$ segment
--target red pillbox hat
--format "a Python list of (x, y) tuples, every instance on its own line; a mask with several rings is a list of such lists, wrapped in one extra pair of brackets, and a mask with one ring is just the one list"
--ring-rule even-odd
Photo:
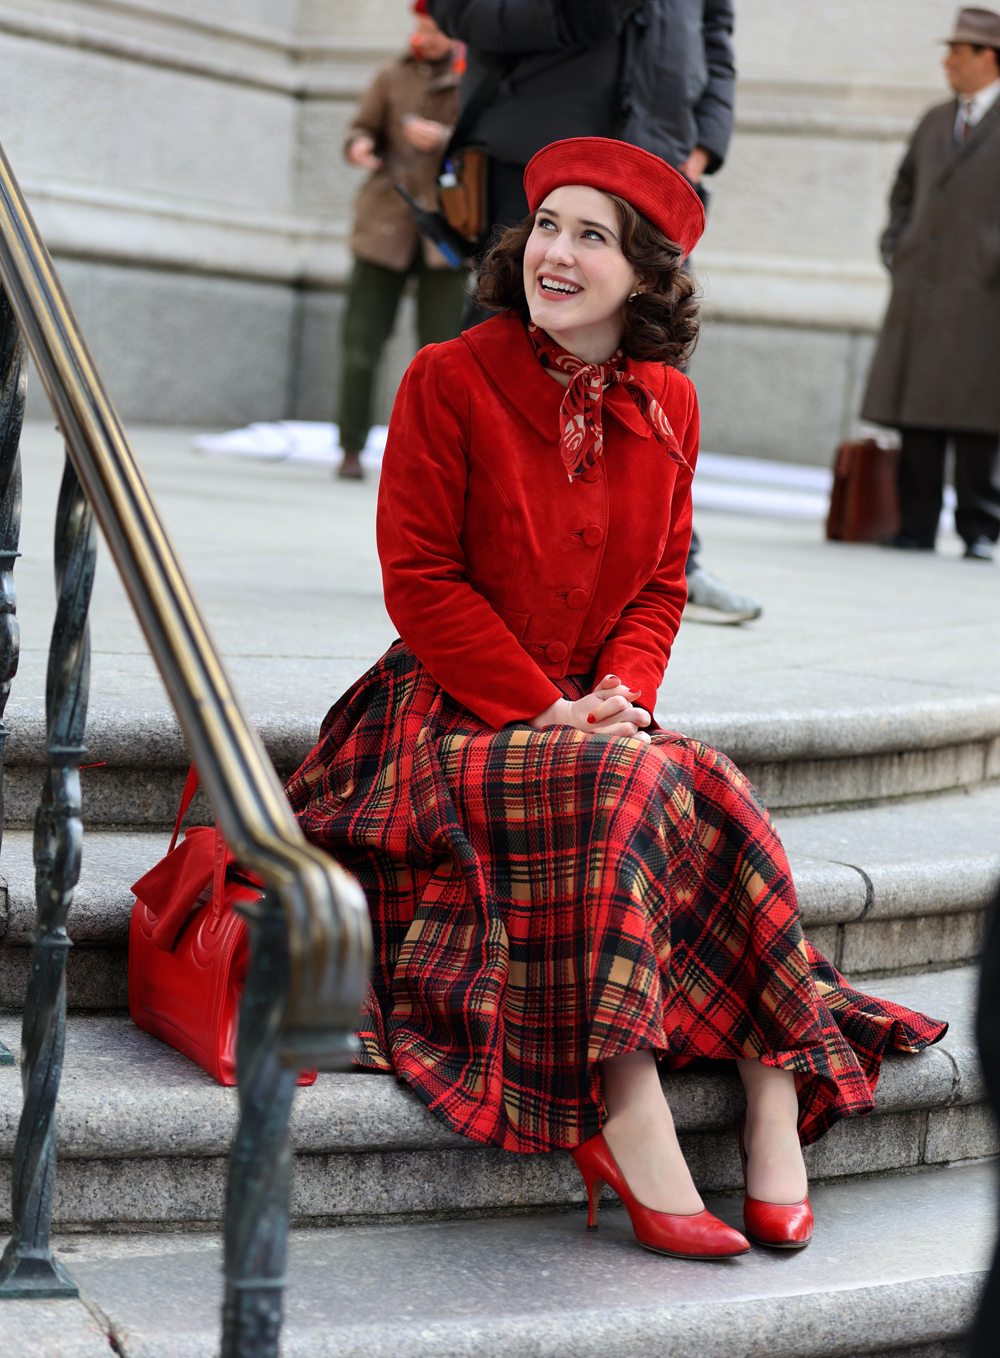
[(428, 11), (427, 0), (413, 0), (412, 9), (413, 13), (419, 15), (427, 15)]
[(584, 185), (621, 197), (646, 217), (671, 240), (680, 245), (686, 257), (691, 252), (705, 229), (705, 215), (701, 200), (688, 180), (659, 157), (631, 144), (609, 138), (583, 137), (557, 141), (541, 149), (530, 160), (524, 173), (524, 185), (530, 210), (534, 212), (551, 190), (566, 185)]

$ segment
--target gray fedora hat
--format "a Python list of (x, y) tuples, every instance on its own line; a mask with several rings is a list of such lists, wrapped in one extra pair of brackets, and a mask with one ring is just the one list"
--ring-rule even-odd
[(955, 31), (950, 37), (940, 40), (946, 43), (967, 43), (978, 46), (985, 46), (1000, 50), (1000, 14), (988, 9), (978, 8), (962, 8), (957, 13)]

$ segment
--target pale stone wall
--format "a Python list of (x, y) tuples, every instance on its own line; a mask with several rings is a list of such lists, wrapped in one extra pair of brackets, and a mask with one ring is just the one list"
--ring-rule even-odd
[[(293, 414), (327, 418), (333, 414), (341, 291), (349, 262), (346, 239), (351, 200), (361, 176), (344, 167), (339, 146), (356, 100), (376, 68), (401, 49), (411, 20), (404, 0), (87, 0), (11, 0), (0, 9), (0, 137), (52, 252), (119, 408), (130, 418), (220, 425)], [(385, 416), (409, 343), (404, 324), (380, 402)], [(36, 383), (31, 407), (40, 414)]]
[[(357, 97), (376, 67), (401, 48), (410, 25), (406, 0), (77, 0), (7, 0), (0, 10), (0, 136), (53, 252), (119, 407), (130, 418), (225, 424), (288, 415), (328, 418), (334, 407), (343, 282), (349, 262), (345, 241), (352, 199), (361, 176), (343, 165), (339, 145)], [(946, 93), (936, 63), (955, 8), (944, 0), (743, 0), (738, 13), (739, 98), (737, 131), (727, 166), (714, 180), (709, 229), (695, 259), (705, 287), (707, 324), (692, 369), (702, 395), (706, 448), (824, 463), (852, 424), (887, 289), (876, 249), (891, 179), (915, 116)], [(394, 342), (379, 404), (383, 418), (413, 341), (409, 304)]]

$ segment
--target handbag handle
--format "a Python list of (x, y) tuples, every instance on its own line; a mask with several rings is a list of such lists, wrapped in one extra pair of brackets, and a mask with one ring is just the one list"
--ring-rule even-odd
[(226, 868), (230, 857), (228, 846), (220, 830), (216, 826), (212, 901), (210, 906), (211, 916), (208, 928), (210, 933), (215, 933), (221, 920), (224, 902)]
[[(215, 847), (211, 912), (209, 932), (214, 933), (217, 929), (221, 919), (224, 903), (225, 875), (230, 855), (227, 844), (217, 824), (215, 830)], [(173, 852), (177, 842), (182, 822), (189, 808), (200, 783), (200, 776), (193, 762), (188, 771), (168, 852)]]
[(168, 853), (172, 853), (175, 849), (183, 819), (189, 809), (194, 796), (199, 786), (200, 778), (196, 766), (192, 763), (189, 769), (183, 791), (169, 847)]

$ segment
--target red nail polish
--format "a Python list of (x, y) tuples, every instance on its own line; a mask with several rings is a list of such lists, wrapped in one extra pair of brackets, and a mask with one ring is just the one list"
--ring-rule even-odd
[(591, 724), (595, 724), (597, 720), (595, 714), (591, 713), (592, 714), (588, 714), (587, 721)]

